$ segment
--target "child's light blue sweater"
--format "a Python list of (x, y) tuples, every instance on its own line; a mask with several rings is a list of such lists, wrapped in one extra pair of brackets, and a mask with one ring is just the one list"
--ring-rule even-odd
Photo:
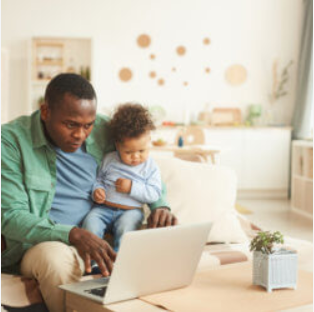
[[(144, 203), (149, 204), (158, 200), (161, 196), (162, 186), (160, 172), (158, 167), (154, 160), (150, 157), (144, 162), (136, 166), (130, 166), (123, 163), (117, 151), (115, 151), (105, 155), (102, 164), (98, 173), (97, 180), (93, 187), (93, 191), (98, 188), (104, 189), (106, 193), (106, 201), (122, 205), (136, 207), (141, 207)], [(123, 178), (132, 180), (132, 186), (131, 191), (129, 194), (117, 192), (116, 190), (115, 183), (118, 178)]]

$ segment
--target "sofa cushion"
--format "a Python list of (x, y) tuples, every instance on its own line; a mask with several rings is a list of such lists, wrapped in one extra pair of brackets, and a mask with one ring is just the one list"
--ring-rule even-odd
[(236, 188), (236, 177), (234, 171), (225, 167), (203, 163), (197, 163), (185, 161), (159, 153), (152, 154), (161, 171), (161, 176), (167, 187), (168, 199), (172, 211), (178, 218), (180, 224), (186, 224), (209, 221), (213, 222), (213, 226), (208, 238), (208, 242), (222, 242), (231, 243), (248, 242), (247, 237), (240, 224), (235, 210)]

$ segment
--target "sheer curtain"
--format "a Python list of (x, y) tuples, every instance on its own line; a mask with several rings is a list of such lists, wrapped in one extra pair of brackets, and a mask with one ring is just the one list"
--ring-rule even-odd
[(292, 124), (293, 130), (293, 139), (302, 139), (312, 137), (313, 121), (314, 121), (313, 114), (314, 113), (313, 106), (313, 0), (304, 0), (305, 12), (302, 34), (301, 47), (299, 61), (298, 81), (297, 86), (296, 100)]

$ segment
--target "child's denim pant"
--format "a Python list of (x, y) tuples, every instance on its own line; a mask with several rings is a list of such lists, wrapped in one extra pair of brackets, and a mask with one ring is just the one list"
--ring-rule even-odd
[(105, 233), (109, 231), (113, 233), (114, 239), (114, 250), (117, 252), (120, 246), (120, 241), (124, 233), (135, 230), (139, 228), (143, 220), (143, 211), (139, 208), (127, 210), (109, 207), (104, 205), (99, 206), (94, 206), (85, 218), (82, 227), (88, 230), (96, 235), (101, 238), (103, 238)]

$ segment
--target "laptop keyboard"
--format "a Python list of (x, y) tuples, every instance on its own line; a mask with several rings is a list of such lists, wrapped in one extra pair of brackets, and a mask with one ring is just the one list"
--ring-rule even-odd
[(107, 285), (109, 282), (110, 277), (101, 277), (103, 278), (98, 278), (93, 280), (93, 283), (97, 283), (98, 285), (98, 283), (103, 285)]
[(104, 297), (107, 289), (107, 286), (105, 286), (103, 287), (97, 288), (86, 290), (83, 291), (89, 294), (95, 295), (100, 297)]
[(94, 285), (94, 286), (95, 288), (84, 290), (84, 292), (100, 297), (104, 297), (107, 289), (107, 286), (109, 282), (110, 277), (101, 277), (103, 278), (94, 279), (93, 282), (95, 284), (99, 284), (102, 286), (100, 287), (95, 287), (97, 285)]

